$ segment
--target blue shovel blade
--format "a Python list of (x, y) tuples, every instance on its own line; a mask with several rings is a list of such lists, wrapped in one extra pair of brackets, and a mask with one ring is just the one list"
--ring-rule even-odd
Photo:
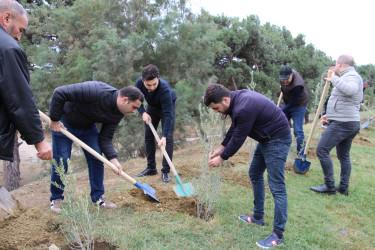
[(145, 183), (141, 184), (138, 182), (137, 181), (134, 185), (138, 188), (143, 189), (144, 193), (144, 194), (148, 195), (157, 201), (160, 202), (160, 201), (154, 194), (156, 193), (155, 189), (152, 188), (152, 187)]
[(367, 127), (369, 124), (371, 120), (371, 119), (367, 121), (362, 125), (361, 129), (362, 128), (363, 129)]
[(300, 174), (305, 174), (309, 169), (311, 164), (312, 163), (306, 160), (306, 155), (304, 155), (302, 159), (300, 158), (295, 158), (295, 159), (293, 167), (295, 173)]

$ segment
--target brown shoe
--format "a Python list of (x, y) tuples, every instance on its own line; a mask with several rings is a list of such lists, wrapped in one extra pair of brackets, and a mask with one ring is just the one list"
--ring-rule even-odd
[(117, 208), (117, 205), (113, 203), (109, 200), (103, 195), (99, 200), (95, 202), (95, 204), (100, 206), (101, 208), (108, 209), (113, 209)]
[(60, 204), (60, 202), (63, 200), (59, 199), (55, 199), (57, 200), (52, 200), (51, 204), (50, 205), (50, 210), (56, 213), (61, 213)]

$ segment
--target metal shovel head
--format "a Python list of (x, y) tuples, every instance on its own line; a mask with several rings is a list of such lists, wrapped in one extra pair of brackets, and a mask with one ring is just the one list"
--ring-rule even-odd
[(293, 169), (295, 173), (303, 175), (307, 173), (309, 170), (311, 163), (312, 162), (307, 161), (305, 157), (303, 158), (295, 158), (294, 165), (293, 164)]
[(367, 127), (368, 127), (369, 124), (372, 119), (370, 119), (364, 123), (361, 128), (363, 129)]
[(155, 196), (156, 191), (152, 187), (145, 183), (141, 184), (138, 182), (137, 181), (134, 185), (139, 188), (144, 190), (144, 194), (148, 195), (154, 199), (155, 200), (159, 202), (161, 201)]
[(13, 215), (13, 213), (12, 208), (16, 206), (16, 204), (11, 195), (4, 187), (0, 186), (0, 207), (2, 208), (8, 213), (12, 215)]
[[(179, 196), (190, 196), (195, 194), (194, 188), (193, 187), (191, 183), (187, 183), (185, 184), (177, 185), (173, 187), (174, 192)], [(182, 187), (183, 185), (183, 189)], [(185, 192), (186, 190), (186, 194)]]

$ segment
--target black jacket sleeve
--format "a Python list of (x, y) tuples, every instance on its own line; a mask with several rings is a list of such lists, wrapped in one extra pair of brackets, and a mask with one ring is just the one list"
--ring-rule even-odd
[(10, 120), (21, 134), (21, 138), (29, 144), (35, 144), (42, 141), (44, 137), (38, 110), (36, 105), (34, 96), (30, 88), (29, 83), (30, 79), (26, 54), (24, 52), (21, 48), (13, 48), (7, 50), (0, 56), (1, 60), (0, 91), (1, 96), (0, 97), (2, 103), (7, 111)]

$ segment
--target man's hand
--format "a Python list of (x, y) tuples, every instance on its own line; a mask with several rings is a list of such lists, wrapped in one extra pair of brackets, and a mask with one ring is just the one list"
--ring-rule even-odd
[(209, 154), (209, 158), (210, 160), (218, 156), (224, 151), (225, 147), (221, 145), (219, 147)]
[(332, 70), (328, 70), (327, 76), (326, 80), (330, 82), (334, 76), (336, 76), (335, 72)]
[(51, 121), (51, 123), (49, 125), (51, 130), (55, 131), (56, 132), (60, 132), (61, 127), (62, 128), (66, 130), (67, 130), (63, 123), (62, 123), (59, 121)]
[(159, 143), (158, 144), (159, 147), (164, 147), (165, 149), (166, 145), (166, 137), (162, 137)]
[(219, 156), (212, 158), (208, 161), (209, 168), (210, 167), (216, 167), (220, 165), (224, 160)]
[(144, 122), (148, 125), (149, 123), (147, 122), (151, 121), (151, 118), (149, 114), (145, 112), (142, 114), (142, 118)]
[(114, 158), (109, 161), (114, 164), (117, 168), (118, 169), (112, 169), (113, 172), (119, 175), (120, 175), (122, 171), (122, 167), (118, 161), (117, 158)]
[(51, 145), (44, 140), (36, 144), (35, 145), (36, 150), (38, 151), (37, 156), (39, 158), (43, 160), (48, 160), (52, 159), (53, 155), (53, 153)]
[(327, 119), (326, 115), (325, 115), (320, 118), (321, 122), (321, 124), (328, 124), (329, 123)]

